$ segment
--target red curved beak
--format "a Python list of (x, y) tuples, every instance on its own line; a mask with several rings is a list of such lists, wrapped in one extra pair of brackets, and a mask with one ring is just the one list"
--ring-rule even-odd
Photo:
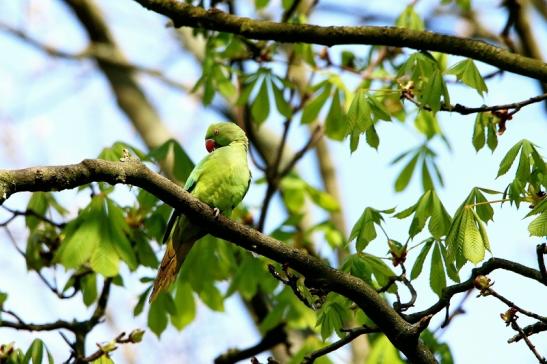
[(213, 152), (216, 148), (216, 142), (212, 139), (206, 139), (205, 142), (205, 146), (208, 152), (209, 153)]

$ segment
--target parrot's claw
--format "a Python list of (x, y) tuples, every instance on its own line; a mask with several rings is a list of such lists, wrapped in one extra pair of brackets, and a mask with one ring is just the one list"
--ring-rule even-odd
[(220, 216), (220, 211), (219, 209), (215, 207), (216, 208), (213, 208), (214, 217), (217, 218), (218, 218), (219, 214)]

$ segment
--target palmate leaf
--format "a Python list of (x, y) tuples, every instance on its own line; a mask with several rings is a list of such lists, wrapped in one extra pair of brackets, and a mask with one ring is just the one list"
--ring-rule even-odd
[(136, 269), (137, 263), (135, 253), (126, 235), (128, 228), (121, 208), (106, 196), (102, 194), (93, 197), (90, 203), (75, 220), (68, 224), (64, 231), (65, 239), (56, 254), (55, 259), (68, 268), (76, 268), (89, 261), (91, 268), (106, 277), (112, 277), (118, 274), (120, 259), (124, 261), (132, 271)]
[(465, 84), (475, 89), (482, 96), (484, 92), (488, 92), (488, 89), (481, 75), (472, 59), (467, 59), (459, 62), (446, 71), (447, 74), (451, 74), (456, 75), (457, 79), (461, 81)]
[(356, 239), (356, 245), (357, 251), (361, 251), (365, 249), (370, 242), (375, 239), (377, 235), (375, 225), (380, 225), (383, 220), (382, 214), (389, 214), (393, 213), (394, 209), (378, 210), (367, 206), (353, 227), (349, 237), (348, 242)]
[(446, 240), (447, 248), (447, 259), (450, 264), (455, 262), (458, 269), (462, 267), (466, 260), (476, 264), (484, 259), (485, 251), (490, 249), (490, 245), (483, 218), (479, 212), (479, 207), (489, 206), (488, 204), (473, 206), (478, 189), (475, 188), (457, 211)]
[(430, 190), (425, 192), (420, 198), (416, 204), (394, 215), (397, 218), (402, 219), (414, 214), (414, 215), (409, 228), (409, 234), (411, 238), (415, 236), (422, 231), (429, 219), (428, 229), (433, 236), (438, 239), (448, 234), (449, 229), (451, 222), (451, 218), (438, 197), (434, 190)]

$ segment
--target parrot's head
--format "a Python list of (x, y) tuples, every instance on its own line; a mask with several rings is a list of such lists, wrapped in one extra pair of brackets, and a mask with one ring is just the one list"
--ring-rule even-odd
[(210, 153), (219, 148), (230, 145), (231, 143), (236, 142), (244, 143), (247, 147), (248, 141), (244, 131), (239, 127), (235, 124), (230, 122), (223, 122), (210, 125), (205, 136), (205, 145), (208, 152)]

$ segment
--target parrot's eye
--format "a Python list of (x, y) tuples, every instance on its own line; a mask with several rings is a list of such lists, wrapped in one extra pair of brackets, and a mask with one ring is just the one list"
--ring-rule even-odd
[(219, 135), (220, 132), (219, 129), (215, 129), (214, 131), (214, 135)]

